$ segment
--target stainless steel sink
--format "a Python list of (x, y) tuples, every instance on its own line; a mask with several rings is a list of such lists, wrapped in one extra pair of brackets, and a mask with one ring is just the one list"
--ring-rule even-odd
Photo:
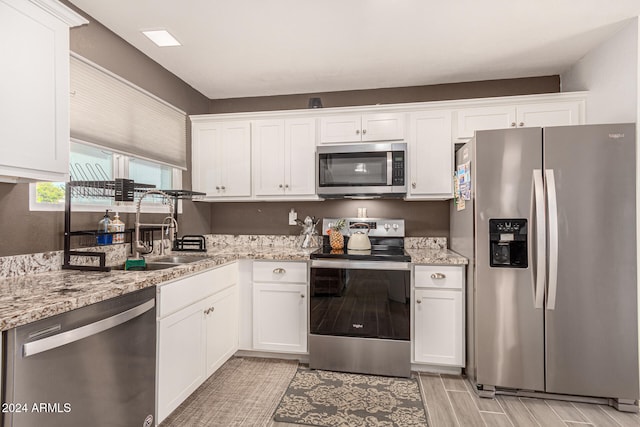
[[(147, 262), (144, 268), (134, 267), (125, 271), (149, 271), (166, 269), (177, 266), (181, 265), (181, 263), (156, 262)], [(115, 266), (111, 266), (112, 270), (125, 270), (125, 264)]]
[[(140, 268), (134, 267), (126, 271), (145, 271), (160, 270), (203, 260), (210, 258), (208, 256), (200, 255), (172, 255), (170, 256), (166, 256), (147, 261), (145, 268)], [(116, 266), (112, 266), (112, 270), (125, 270), (124, 264)]]
[(205, 255), (169, 255), (171, 256), (166, 256), (159, 258), (154, 259), (150, 262), (155, 263), (165, 263), (180, 264), (191, 263), (203, 260), (210, 258)]

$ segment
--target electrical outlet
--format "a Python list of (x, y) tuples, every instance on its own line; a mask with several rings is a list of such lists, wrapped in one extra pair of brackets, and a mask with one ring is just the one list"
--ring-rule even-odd
[(289, 225), (297, 225), (296, 221), (297, 217), (297, 212), (292, 208), (290, 212), (289, 213)]

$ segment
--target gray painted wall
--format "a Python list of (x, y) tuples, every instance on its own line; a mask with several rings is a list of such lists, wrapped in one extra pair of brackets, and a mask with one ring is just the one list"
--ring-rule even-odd
[[(71, 30), (70, 49), (191, 114), (296, 109), (307, 108), (309, 96), (321, 97), (325, 107), (397, 103), (558, 92), (560, 88), (559, 76), (552, 76), (403, 88), (397, 88), (220, 100), (209, 100), (167, 70), (163, 68), (102, 25), (65, 0), (66, 5), (84, 15), (90, 21), (89, 25)], [(406, 217), (408, 235), (449, 236), (448, 202), (406, 202), (393, 200), (360, 202), (336, 201), (293, 203), (286, 202), (263, 203), (184, 203), (184, 211), (179, 220), (181, 234), (225, 233), (298, 234), (298, 228), (287, 225), (287, 213), (291, 207), (295, 207), (303, 219), (305, 215), (326, 216), (338, 216), (355, 215), (357, 207), (368, 207), (370, 216)], [(63, 212), (30, 212), (28, 206), (28, 184), (0, 184), (0, 256), (61, 250), (63, 238)], [(98, 213), (78, 213), (73, 216), (72, 229), (93, 229), (102, 215)], [(191, 177), (188, 171), (183, 174), (183, 188), (191, 189)], [(127, 214), (122, 218), (128, 226), (133, 224), (133, 216)], [(164, 215), (149, 215), (144, 218), (153, 221), (161, 219)], [(187, 149), (190, 169), (190, 143)]]

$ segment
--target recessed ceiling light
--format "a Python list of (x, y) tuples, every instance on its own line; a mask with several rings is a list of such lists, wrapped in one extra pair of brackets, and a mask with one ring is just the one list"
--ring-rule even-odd
[(182, 45), (166, 30), (149, 30), (141, 32), (159, 47), (178, 46)]

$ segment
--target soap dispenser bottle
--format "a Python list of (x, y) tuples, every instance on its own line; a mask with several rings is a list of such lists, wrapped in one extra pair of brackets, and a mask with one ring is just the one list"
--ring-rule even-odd
[(98, 226), (97, 231), (98, 231), (97, 240), (97, 245), (108, 245), (112, 244), (112, 234), (102, 234), (104, 233), (108, 233), (111, 231), (110, 228), (111, 220), (108, 214), (108, 210), (106, 210), (104, 217), (98, 222)]
[(121, 221), (118, 212), (115, 212), (114, 219), (110, 222), (109, 231), (117, 233), (112, 235), (112, 243), (115, 244), (120, 243), (124, 243), (125, 239), (124, 233), (118, 233), (125, 231), (125, 225), (123, 221)]

